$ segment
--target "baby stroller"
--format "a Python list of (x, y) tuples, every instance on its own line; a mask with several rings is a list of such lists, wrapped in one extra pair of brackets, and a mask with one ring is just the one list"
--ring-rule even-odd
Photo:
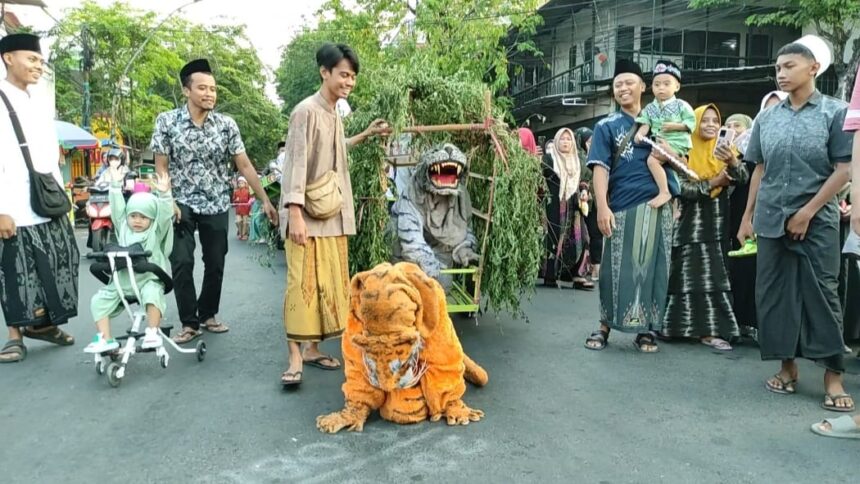
[[(118, 387), (121, 383), (131, 357), (138, 352), (155, 352), (162, 368), (167, 369), (170, 357), (164, 345), (154, 349), (143, 349), (137, 344), (144, 336), (141, 325), (146, 319), (145, 308), (132, 309), (131, 305), (137, 305), (140, 298), (140, 293), (134, 275), (149, 272), (156, 276), (164, 286), (165, 295), (173, 290), (173, 280), (157, 265), (146, 260), (152, 253), (143, 250), (141, 245), (135, 244), (129, 247), (123, 247), (116, 245), (108, 245), (103, 252), (88, 253), (87, 258), (96, 260), (90, 267), (90, 272), (100, 281), (105, 284), (113, 283), (119, 292), (124, 308), (132, 320), (132, 324), (126, 335), (116, 337), (122, 346), (117, 350), (94, 355), (95, 368), (99, 375), (107, 374), (109, 384), (113, 387)], [(179, 346), (169, 338), (170, 327), (163, 324), (159, 330), (162, 340), (174, 348), (177, 352), (187, 354), (196, 354), (198, 361), (203, 362), (207, 351), (205, 342), (199, 341), (194, 349), (185, 349)], [(135, 297), (126, 297), (120, 285), (118, 270), (129, 268), (128, 274)]]

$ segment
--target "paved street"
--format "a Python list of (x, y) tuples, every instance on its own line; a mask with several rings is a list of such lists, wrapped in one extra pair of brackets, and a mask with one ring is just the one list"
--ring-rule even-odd
[[(798, 396), (779, 396), (764, 391), (763, 380), (776, 371), (777, 364), (760, 362), (756, 348), (747, 346), (722, 356), (697, 343), (664, 345), (660, 355), (639, 355), (630, 336), (615, 334), (604, 353), (590, 352), (581, 346), (597, 317), (597, 294), (540, 288), (526, 308), (531, 322), (486, 314), (480, 322), (456, 321), (465, 350), (491, 374), (487, 388), (468, 388), (465, 402), (486, 412), (485, 420), (464, 428), (449, 428), (441, 423), (397, 427), (374, 416), (361, 434), (323, 435), (314, 428), (315, 416), (341, 408), (341, 374), (306, 367), (304, 385), (296, 392), (284, 392), (277, 382), (287, 356), (281, 314), (283, 263), (278, 253), (272, 270), (260, 268), (247, 244), (231, 240), (221, 317), (233, 328), (227, 335), (205, 335), (210, 352), (204, 363), (174, 353), (169, 370), (162, 370), (152, 354), (137, 355), (121, 388), (113, 389), (93, 369), (90, 357), (81, 351), (94, 332), (89, 317), (89, 299), (98, 287), (82, 262), (80, 317), (67, 327), (79, 341), (73, 348), (57, 348), (33, 341), (25, 363), (0, 366), (0, 416), (3, 422), (3, 444), (0, 448), (0, 481), (7, 483), (152, 482), (258, 483), (285, 482), (599, 482), (604, 483), (857, 482), (860, 443), (815, 437), (808, 425), (827, 415), (820, 407), (822, 370), (803, 362)], [(860, 397), (860, 377), (848, 377), (848, 389)], [(323, 349), (340, 355), (339, 342), (329, 342)], [(175, 305), (171, 294), (168, 318), (176, 322)], [(114, 321), (115, 332), (125, 328), (125, 319)]]

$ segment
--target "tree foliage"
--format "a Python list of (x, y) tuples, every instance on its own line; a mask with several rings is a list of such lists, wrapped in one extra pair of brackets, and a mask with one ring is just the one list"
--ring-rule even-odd
[[(56, 38), (51, 60), (56, 74), (57, 107), (60, 118), (77, 122), (82, 120), (84, 84), (83, 63), (85, 47), (91, 51), (92, 64), (89, 76), (92, 113), (110, 115), (115, 95), (119, 99), (116, 123), (125, 135), (126, 143), (141, 150), (147, 146), (158, 113), (182, 105), (184, 101), (177, 73), (187, 60), (204, 56), (210, 60), (219, 86), (218, 111), (232, 116), (240, 126), (249, 156), (261, 165), (272, 157), (277, 140), (283, 137), (284, 122), (277, 107), (264, 93), (265, 79), (263, 65), (245, 34), (245, 26), (224, 26), (206, 27), (191, 23), (179, 17), (170, 18), (156, 31), (152, 32), (159, 20), (154, 13), (134, 9), (120, 1), (104, 8), (89, 0), (68, 12), (52, 33)], [(121, 79), (125, 66), (151, 33), (151, 37), (129, 70), (127, 78)]]
[[(836, 96), (849, 97), (860, 60), (860, 37), (853, 40), (853, 54), (846, 60), (847, 48), (854, 34), (860, 26), (860, 0), (784, 0), (781, 5), (768, 12), (752, 14), (747, 17), (747, 24), (757, 26), (772, 25), (801, 28), (811, 25), (815, 27), (820, 36), (828, 40), (832, 46), (834, 57), (833, 67), (839, 80), (839, 89)], [(735, 5), (739, 2), (732, 0), (690, 0), (690, 6), (694, 8), (704, 8)]]

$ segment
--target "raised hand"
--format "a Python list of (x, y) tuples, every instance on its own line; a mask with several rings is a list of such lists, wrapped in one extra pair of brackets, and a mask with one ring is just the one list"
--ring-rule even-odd
[(168, 174), (160, 174), (156, 173), (155, 189), (162, 193), (166, 193), (170, 191), (171, 187), (171, 180)]

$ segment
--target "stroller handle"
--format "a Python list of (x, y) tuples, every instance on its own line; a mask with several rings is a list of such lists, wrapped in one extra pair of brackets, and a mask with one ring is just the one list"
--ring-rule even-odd
[(98, 252), (92, 252), (87, 254), (86, 257), (88, 259), (105, 259), (108, 254), (112, 254), (116, 255), (123, 254), (127, 253), (129, 257), (150, 257), (153, 253), (150, 251), (143, 251), (136, 249), (132, 248), (132, 249), (110, 251)]

